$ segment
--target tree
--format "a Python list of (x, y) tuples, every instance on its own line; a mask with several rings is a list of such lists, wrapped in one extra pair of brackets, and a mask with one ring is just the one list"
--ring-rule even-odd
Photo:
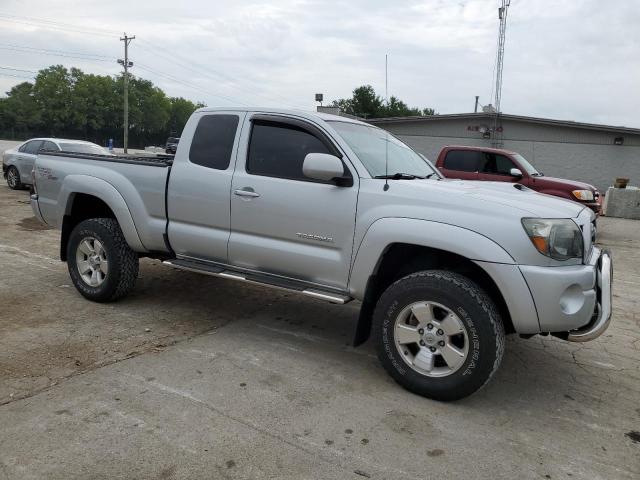
[(176, 98), (170, 98), (171, 107), (170, 108), (170, 115), (168, 123), (169, 134), (175, 136), (180, 136), (189, 117), (196, 109), (205, 105), (201, 103), (195, 104), (189, 100), (180, 97)]
[(0, 129), (11, 132), (11, 136), (15, 136), (16, 132), (20, 133), (24, 135), (31, 130), (37, 131), (41, 128), (42, 122), (41, 112), (34, 97), (33, 90), (34, 85), (28, 82), (24, 82), (14, 86), (7, 94), (7, 98), (0, 99)]
[(57, 136), (66, 130), (71, 126), (72, 112), (72, 92), (74, 84), (77, 78), (81, 73), (77, 68), (70, 72), (61, 65), (56, 65), (40, 71), (37, 76), (33, 89), (34, 98), (41, 111), (43, 126), (50, 135)]
[(387, 105), (383, 100), (375, 91), (371, 85), (365, 85), (354, 89), (353, 93), (351, 98), (345, 99), (334, 100), (332, 106), (338, 107), (344, 112), (353, 115), (365, 118), (395, 117), (400, 116), (409, 116), (434, 115), (435, 111), (431, 108), (426, 108), (422, 109), (409, 107), (406, 103), (392, 95)]
[[(60, 65), (55, 65), (39, 71), (34, 83), (24, 82), (13, 87), (0, 102), (0, 135), (24, 139), (36, 136), (52, 136), (87, 139), (103, 145), (112, 137), (119, 144), (122, 137), (123, 117), (123, 76), (108, 76), (87, 74), (76, 68), (68, 69)], [(140, 147), (148, 145), (163, 145), (169, 135), (180, 135), (187, 120), (193, 111), (205, 105), (201, 103), (196, 104), (184, 98), (170, 98), (150, 81), (132, 76), (129, 83), (130, 129), (130, 145)]]

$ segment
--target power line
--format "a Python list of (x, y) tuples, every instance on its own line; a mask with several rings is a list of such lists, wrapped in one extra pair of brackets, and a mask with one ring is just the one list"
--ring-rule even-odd
[(85, 52), (75, 52), (71, 51), (54, 49), (50, 49), (38, 47), (33, 47), (25, 45), (10, 44), (2, 43), (1, 46), (3, 46), (20, 49), (30, 50), (47, 51), (45, 52), (59, 53), (73, 55), (78, 55), (96, 57), (107, 59), (110, 61), (112, 61), (114, 57), (100, 54), (89, 53)]
[[(0, 22), (18, 23), (36, 26), (46, 29), (68, 31), (85, 34), (111, 37), (119, 34), (108, 30), (96, 28), (88, 29), (76, 25), (34, 17), (0, 14)], [(140, 46), (151, 53), (169, 60), (191, 71), (210, 78), (214, 76), (226, 80), (230, 86), (246, 94), (248, 89), (236, 85), (237, 78), (194, 63), (192, 60), (180, 60), (180, 56), (172, 53), (170, 57), (166, 55), (166, 49), (160, 49), (149, 43), (139, 39), (140, 43), (147, 44), (146, 49), (144, 45)], [(86, 54), (49, 50), (47, 54), (84, 60), (92, 60), (108, 62), (113, 61), (113, 57), (102, 55)], [(277, 94), (266, 94), (253, 92), (254, 96), (272, 100), (278, 99), (283, 105), (295, 108), (307, 108), (300, 105), (290, 104), (289, 99)], [(43, 53), (27, 47), (7, 46), (0, 49), (26, 52)], [(249, 81), (253, 89), (260, 88), (257, 83)]]
[[(181, 67), (190, 70), (195, 73), (211, 78), (217, 77), (217, 80), (222, 79), (229, 82), (229, 86), (246, 94), (248, 90), (236, 84), (237, 78), (198, 64), (189, 59), (185, 59), (165, 49), (160, 50), (149, 42), (140, 39), (141, 48), (153, 54), (171, 61)], [(279, 98), (279, 103), (286, 102), (284, 105), (295, 108), (307, 108), (297, 105), (288, 104), (289, 100), (277, 94), (268, 95), (255, 93), (255, 96), (273, 100)], [(260, 87), (254, 82), (248, 81), (254, 84), (253, 88)]]
[(35, 26), (46, 29), (68, 31), (76, 33), (83, 33), (91, 35), (112, 37), (119, 34), (98, 28), (87, 29), (79, 26), (60, 22), (37, 18), (4, 14), (0, 14), (0, 21), (10, 23), (15, 23)]
[(192, 83), (179, 79), (169, 74), (162, 72), (160, 72), (144, 64), (138, 62), (137, 65), (138, 68), (142, 69), (171, 81), (176, 84), (182, 85), (205, 94), (211, 96), (223, 99), (232, 104), (239, 104), (245, 106), (249, 106), (249, 105), (231, 97), (220, 94), (213, 93), (205, 90)]
[(103, 58), (99, 58), (90, 56), (78, 55), (62, 53), (58, 53), (59, 51), (45, 49), (41, 49), (24, 47), (16, 47), (6, 46), (0, 45), (0, 50), (5, 50), (36, 54), (69, 58), (101, 62), (107, 62), (109, 63), (114, 61), (116, 57), (109, 57), (112, 59), (107, 60), (108, 57)]
[(26, 79), (33, 79), (36, 77), (31, 76), (27, 76), (11, 74), (7, 73), (0, 72), (0, 76), (17, 78)]
[(22, 69), (19, 69), (10, 67), (0, 66), (0, 69), (7, 70), (22, 72), (33, 73), (39, 73), (36, 71)]

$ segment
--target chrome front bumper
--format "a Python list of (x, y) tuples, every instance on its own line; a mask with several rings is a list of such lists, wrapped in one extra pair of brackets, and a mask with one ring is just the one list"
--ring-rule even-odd
[(611, 321), (612, 307), (612, 283), (613, 269), (611, 255), (607, 250), (603, 250), (598, 260), (596, 274), (596, 293), (597, 297), (596, 310), (593, 319), (585, 326), (579, 329), (568, 332), (567, 340), (574, 342), (585, 342), (590, 341), (600, 336), (608, 327)]

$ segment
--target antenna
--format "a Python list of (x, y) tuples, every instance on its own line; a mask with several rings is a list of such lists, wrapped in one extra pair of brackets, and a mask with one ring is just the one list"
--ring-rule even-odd
[(388, 54), (385, 54), (385, 101), (388, 106), (389, 101), (388, 100)]
[(501, 0), (501, 6), (498, 11), (500, 23), (499, 30), (498, 45), (496, 65), (495, 101), (494, 103), (495, 109), (493, 132), (493, 138), (492, 145), (498, 147), (502, 147), (502, 132), (498, 132), (499, 120), (501, 109), (501, 96), (504, 52), (507, 15), (510, 4), (510, 0)]
[(384, 136), (385, 146), (385, 184), (383, 188), (384, 191), (387, 191), (389, 189), (388, 178), (388, 141), (386, 137), (390, 134), (386, 131), (385, 134), (385, 138)]

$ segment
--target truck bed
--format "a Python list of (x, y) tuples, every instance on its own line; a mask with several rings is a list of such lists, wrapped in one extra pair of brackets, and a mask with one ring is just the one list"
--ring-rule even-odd
[(139, 252), (156, 251), (160, 252), (167, 251), (164, 236), (166, 229), (166, 188), (174, 156), (118, 156), (63, 152), (43, 152), (38, 155), (35, 165), (35, 174), (40, 212), (44, 220), (49, 224), (59, 228), (64, 215), (68, 215), (71, 203), (78, 193), (98, 197), (110, 205), (120, 204), (120, 212), (115, 212), (116, 216), (123, 215), (131, 219), (129, 231), (124, 220), (120, 223), (128, 238)]
[(76, 158), (80, 159), (119, 163), (126, 163), (140, 165), (159, 167), (167, 167), (172, 165), (174, 156), (172, 155), (163, 155), (159, 154), (154, 156), (148, 155), (135, 156), (123, 155), (109, 155), (93, 154), (69, 152), (59, 151), (61, 152), (46, 152), (46, 156), (56, 156), (68, 158)]

